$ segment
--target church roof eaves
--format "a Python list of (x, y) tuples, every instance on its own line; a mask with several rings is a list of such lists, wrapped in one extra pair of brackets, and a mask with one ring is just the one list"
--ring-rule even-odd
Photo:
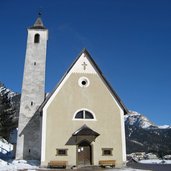
[(106, 85), (109, 89), (112, 94), (115, 98), (118, 103), (124, 112), (124, 114), (127, 114), (128, 112), (128, 110), (121, 100), (120, 98), (106, 79), (103, 75), (100, 69), (95, 62), (85, 47), (79, 54), (76, 59), (72, 64), (70, 67), (59, 82), (56, 86), (52, 92), (53, 93), (50, 93), (42, 104), (39, 108), (39, 111), (42, 111), (43, 108), (53, 94), (59, 86), (69, 72), (77, 61), (81, 55), (82, 53), (86, 53), (90, 61), (96, 68), (98, 72), (104, 81)]
[(96, 136), (96, 137), (100, 135), (100, 134), (96, 132), (90, 128), (85, 124), (71, 135), (76, 136)]

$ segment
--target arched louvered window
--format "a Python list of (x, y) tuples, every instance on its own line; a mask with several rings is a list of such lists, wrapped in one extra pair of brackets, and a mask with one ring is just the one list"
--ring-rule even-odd
[(34, 43), (39, 43), (40, 41), (40, 35), (39, 34), (35, 34), (34, 39)]

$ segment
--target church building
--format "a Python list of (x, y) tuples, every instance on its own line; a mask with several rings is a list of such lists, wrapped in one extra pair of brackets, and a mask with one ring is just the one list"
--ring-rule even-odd
[(124, 128), (124, 116), (128, 111), (117, 94), (112, 88), (87, 50), (83, 49), (69, 68), (51, 93), (46, 98), (45, 93), (45, 80), (46, 52), (48, 36), (48, 31), (45, 27), (40, 17), (38, 17), (34, 25), (28, 29), (28, 33), (26, 53), (22, 89), (19, 119), (17, 146), (16, 159), (36, 160), (40, 160), (42, 166), (47, 166), (50, 161), (67, 161), (67, 166), (92, 165), (99, 165), (99, 161), (115, 160), (115, 167), (119, 168), (125, 165), (126, 161), (125, 126)]

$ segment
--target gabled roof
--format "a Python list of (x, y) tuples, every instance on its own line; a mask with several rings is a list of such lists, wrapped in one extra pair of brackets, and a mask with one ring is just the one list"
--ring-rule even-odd
[(100, 134), (96, 132), (90, 128), (85, 124), (86, 125), (84, 125), (72, 134), (74, 136), (96, 136), (96, 137), (100, 135)]
[(112, 88), (110, 84), (108, 82), (103, 75), (101, 71), (93, 59), (90, 55), (88, 51), (84, 48), (73, 63), (65, 74), (60, 81), (56, 86), (54, 90), (53, 89), (52, 93), (50, 93), (42, 104), (39, 109), (39, 111), (41, 111), (48, 101), (59, 86), (63, 80), (64, 80), (66, 76), (70, 71), (75, 64), (78, 60), (80, 58), (81, 54), (85, 53), (86, 54), (88, 59), (90, 62), (95, 68), (99, 75), (103, 80), (105, 84), (108, 88), (110, 92), (116, 100), (124, 112), (124, 114), (127, 114), (128, 112), (128, 110), (121, 100), (117, 94)]

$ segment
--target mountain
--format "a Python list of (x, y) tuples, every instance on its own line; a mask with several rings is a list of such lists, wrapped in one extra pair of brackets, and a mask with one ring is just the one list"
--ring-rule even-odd
[(131, 126), (131, 125), (139, 128), (143, 128), (156, 127), (156, 125), (147, 119), (144, 115), (140, 114), (137, 112), (133, 111), (129, 111), (129, 112), (126, 116), (125, 114), (124, 120), (125, 118), (125, 124), (129, 126)]
[(136, 112), (130, 111), (129, 114), (125, 115), (125, 126), (126, 136), (127, 154), (129, 154), (135, 152), (145, 152), (147, 153), (152, 152), (156, 154), (160, 157), (161, 157), (167, 154), (171, 154), (171, 127), (167, 125), (162, 126), (158, 126), (149, 120), (143, 115)]
[(129, 112), (126, 116), (125, 114), (124, 120), (125, 118), (125, 125), (129, 125), (130, 127), (130, 125), (135, 126), (139, 128), (145, 129), (149, 128), (147, 129), (153, 128), (160, 129), (164, 129), (171, 128), (171, 126), (167, 125), (159, 126), (150, 121), (148, 118), (141, 114), (137, 112), (133, 111), (129, 111)]

